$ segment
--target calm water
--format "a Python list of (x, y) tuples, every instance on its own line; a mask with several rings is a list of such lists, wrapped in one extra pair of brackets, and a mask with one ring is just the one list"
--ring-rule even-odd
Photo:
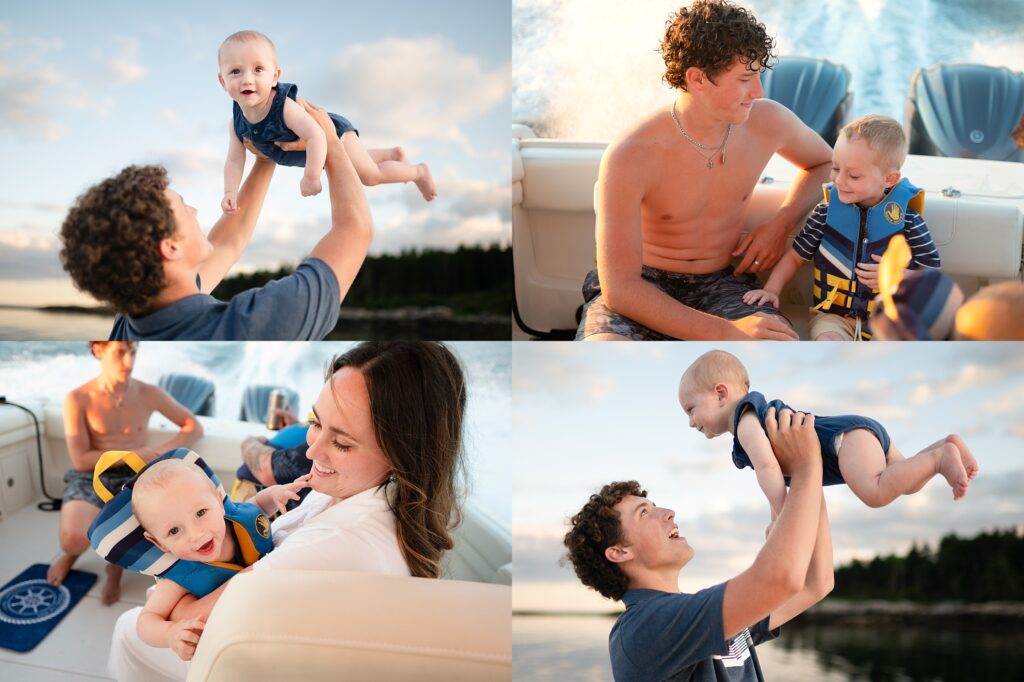
[[(513, 120), (533, 124), (544, 137), (608, 140), (630, 121), (670, 101), (672, 92), (661, 81), (665, 66), (658, 52), (666, 18), (683, 3), (679, 0), (637, 0), (626, 4), (613, 0), (513, 0)], [(1024, 70), (1024, 3), (1019, 0), (762, 0), (741, 0), (776, 39), (778, 54), (824, 58), (846, 66), (851, 71), (853, 98), (851, 116), (879, 112), (902, 121), (910, 79), (915, 69), (942, 63), (978, 63)]]
[[(215, 384), (214, 416), (237, 420), (244, 387), (256, 384), (281, 384), (298, 391), (302, 416), (318, 396), (323, 384), (325, 366), (332, 356), (353, 346), (346, 342), (265, 342), (257, 343), (223, 342), (143, 342), (136, 359), (134, 377), (155, 384), (164, 373), (182, 373), (206, 378)], [(456, 342), (451, 344), (465, 365), (469, 383), (469, 396), (466, 419), (466, 451), (469, 463), (471, 494), (508, 527), (511, 523), (511, 425), (508, 416), (511, 409), (511, 347), (509, 342)], [(32, 342), (0, 342), (0, 393), (16, 401), (43, 399), (59, 405), (68, 391), (97, 375), (99, 364), (91, 355), (85, 342), (40, 341)]]
[[(329, 335), (329, 340), (408, 339), (457, 340), (509, 340), (511, 333), (511, 323), (456, 322), (445, 320), (346, 320)], [(0, 307), (0, 340), (79, 339), (107, 339), (113, 323), (112, 316), (61, 313), (35, 310)]]
[[(831, 625), (786, 626), (782, 638), (756, 648), (767, 682), (968, 682), (1024, 679), (1024, 627), (957, 627), (943, 620), (940, 627), (929, 627), (885, 624), (862, 627)], [(526, 681), (604, 681), (612, 679), (607, 649), (607, 636), (614, 619), (609, 617), (514, 616), (513, 621), (514, 679)]]

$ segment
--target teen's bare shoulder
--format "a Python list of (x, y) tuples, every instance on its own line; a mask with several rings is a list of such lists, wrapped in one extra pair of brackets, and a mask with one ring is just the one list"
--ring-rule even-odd
[(773, 100), (762, 98), (753, 101), (747, 124), (752, 130), (768, 132), (780, 125), (788, 125), (796, 117), (790, 110), (783, 105)]
[(96, 383), (97, 379), (93, 378), (68, 392), (65, 398), (65, 405), (73, 403), (82, 408), (87, 405), (93, 393), (96, 389)]
[(629, 166), (638, 169), (651, 168), (651, 162), (665, 149), (665, 122), (668, 117), (667, 109), (661, 108), (637, 120), (617, 135), (609, 144), (605, 153), (606, 163)]

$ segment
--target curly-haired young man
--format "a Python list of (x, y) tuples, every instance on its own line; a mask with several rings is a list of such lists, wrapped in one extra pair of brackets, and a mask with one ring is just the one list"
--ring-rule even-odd
[(84, 192), (69, 211), (61, 230), (63, 265), (77, 287), (110, 304), (117, 312), (110, 340), (222, 340), (323, 339), (333, 328), (339, 315), (339, 305), (364, 260), (372, 235), (372, 222), (363, 189), (326, 113), (306, 103), (307, 109), (322, 126), (331, 125), (326, 169), (329, 181), (332, 216), (331, 228), (292, 274), (236, 296), (228, 303), (220, 302), (209, 295), (237, 260), (250, 240), (276, 165), (253, 150), (257, 160), (239, 194), (240, 211), (222, 215), (206, 237), (200, 228), (194, 208), (169, 187), (165, 169), (154, 166), (131, 166)]
[(776, 418), (772, 410), (766, 423), (768, 436), (784, 470), (792, 476), (790, 492), (765, 544), (750, 567), (731, 580), (690, 594), (679, 592), (679, 573), (694, 555), (694, 550), (680, 533), (672, 510), (655, 506), (636, 481), (615, 482), (601, 488), (573, 518), (565, 540), (569, 559), (581, 581), (607, 598), (624, 601), (626, 609), (613, 626), (608, 643), (613, 673), (618, 682), (638, 680), (691, 680), (695, 682), (753, 682), (763, 680), (754, 645), (778, 636), (779, 627), (824, 597), (833, 587), (832, 545), (821, 484), (820, 448), (811, 416), (784, 410)]
[[(597, 268), (588, 274), (582, 287), (586, 302), (577, 340), (714, 339), (796, 339), (796, 334), (774, 307), (745, 305), (742, 294), (758, 286), (753, 274), (771, 268), (784, 252), (786, 238), (816, 203), (831, 168), (831, 148), (784, 106), (763, 98), (760, 75), (773, 57), (774, 41), (748, 11), (723, 0), (699, 0), (670, 17), (661, 50), (666, 66), (665, 81), (678, 91), (672, 104), (654, 111), (620, 133), (604, 154), (598, 179)], [(755, 183), (775, 153), (801, 168), (776, 215), (739, 241)], [(733, 256), (744, 255), (735, 271), (731, 266)]]

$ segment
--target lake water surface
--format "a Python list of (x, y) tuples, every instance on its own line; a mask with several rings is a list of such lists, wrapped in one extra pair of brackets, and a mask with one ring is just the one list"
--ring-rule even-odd
[[(756, 648), (767, 682), (971, 682), (1024, 679), (1024, 628), (1020, 626), (963, 624), (942, 620), (929, 625), (879, 624), (856, 626), (830, 624), (786, 625), (780, 638)], [(535, 682), (603, 681), (612, 680), (606, 640), (615, 618), (606, 616), (513, 616), (514, 679)]]

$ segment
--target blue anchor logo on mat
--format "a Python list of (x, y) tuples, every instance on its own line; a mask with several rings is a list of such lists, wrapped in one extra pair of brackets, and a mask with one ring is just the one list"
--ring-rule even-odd
[(63, 585), (55, 587), (47, 583), (45, 579), (33, 579), (14, 584), (0, 592), (0, 621), (16, 625), (30, 625), (52, 619), (67, 610), (70, 602), (70, 591)]

